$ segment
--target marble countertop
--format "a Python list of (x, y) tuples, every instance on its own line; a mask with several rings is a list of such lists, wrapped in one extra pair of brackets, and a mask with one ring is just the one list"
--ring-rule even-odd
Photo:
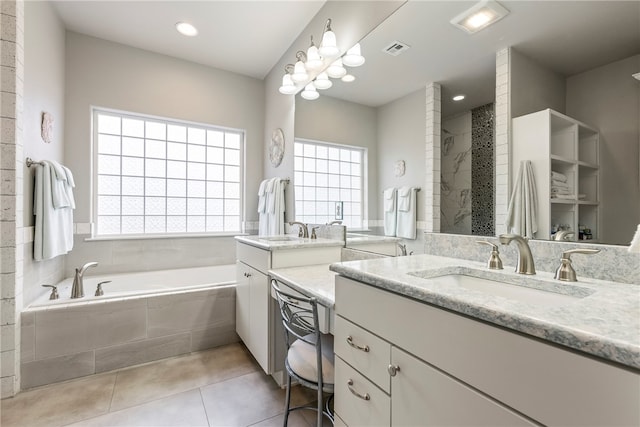
[(299, 267), (294, 267), (269, 270), (269, 275), (274, 278), (307, 296), (316, 298), (321, 305), (329, 308), (333, 308), (335, 304), (335, 279), (336, 273), (329, 269), (329, 264), (319, 264)]
[(240, 242), (245, 243), (252, 246), (271, 251), (278, 250), (282, 250), (297, 249), (311, 247), (326, 247), (337, 246), (341, 247), (345, 245), (342, 241), (338, 240), (322, 238), (313, 239), (307, 238), (300, 238), (294, 235), (263, 236), (249, 235), (247, 236), (235, 236), (235, 239)]
[(352, 245), (364, 245), (368, 244), (389, 243), (396, 243), (401, 241), (402, 239), (395, 237), (384, 236), (352, 233), (347, 233), (346, 237), (347, 241), (347, 246)]
[[(628, 366), (640, 370), (640, 286), (590, 279), (582, 279), (578, 270), (578, 282), (562, 282), (554, 279), (552, 273), (540, 272), (532, 277), (516, 274), (511, 266), (505, 266), (505, 270), (488, 270), (483, 263), (429, 255), (417, 255), (406, 257), (394, 257), (371, 260), (332, 263), (329, 268), (334, 272), (369, 285), (447, 309), (478, 319)], [(436, 280), (437, 276), (459, 274), (514, 284), (520, 287), (535, 288), (546, 292), (532, 291), (537, 294), (559, 293), (575, 297), (555, 304), (532, 303), (522, 299), (500, 296), (487, 290), (468, 289), (450, 281)]]

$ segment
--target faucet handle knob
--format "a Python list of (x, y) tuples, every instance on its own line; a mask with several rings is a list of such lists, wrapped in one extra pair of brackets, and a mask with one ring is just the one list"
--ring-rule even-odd
[(577, 281), (577, 277), (570, 258), (571, 254), (593, 254), (601, 252), (599, 249), (594, 249), (586, 248), (584, 249), (574, 249), (563, 251), (561, 260), (561, 264), (556, 271), (555, 275), (555, 279), (565, 281), (573, 282)]
[(104, 295), (104, 292), (102, 288), (102, 285), (107, 283), (111, 283), (110, 279), (109, 281), (98, 282), (95, 294), (95, 296), (100, 296)]
[(479, 244), (484, 244), (492, 247), (492, 250), (489, 259), (487, 263), (487, 268), (495, 270), (499, 270), (503, 269), (502, 261), (499, 255), (499, 251), (497, 245), (487, 241), (475, 241)]
[(52, 288), (51, 291), (51, 293), (49, 297), (50, 300), (55, 300), (59, 298), (58, 292), (57, 290), (57, 286), (54, 285), (44, 284), (43, 283), (42, 287), (48, 287)]

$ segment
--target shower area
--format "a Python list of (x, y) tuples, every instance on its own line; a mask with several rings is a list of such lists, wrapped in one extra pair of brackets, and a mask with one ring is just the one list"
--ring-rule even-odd
[(441, 231), (445, 233), (488, 236), (494, 235), (494, 170), (495, 164), (494, 133), (494, 104), (490, 103), (442, 120), (441, 160)]

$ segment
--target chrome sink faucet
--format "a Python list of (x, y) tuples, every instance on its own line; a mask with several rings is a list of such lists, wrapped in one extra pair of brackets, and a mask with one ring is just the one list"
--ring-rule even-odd
[(519, 254), (515, 272), (521, 274), (532, 275), (536, 274), (533, 257), (529, 246), (526, 239), (516, 234), (503, 234), (499, 236), (499, 240), (502, 245), (508, 245), (513, 241), (515, 241)]
[(75, 275), (72, 287), (71, 294), (72, 299), (84, 297), (83, 280), (84, 274), (88, 268), (97, 266), (99, 264), (96, 262), (89, 262), (85, 264), (79, 269), (77, 267), (75, 270)]
[(301, 228), (300, 229), (299, 237), (308, 238), (309, 234), (307, 225), (301, 222), (293, 221), (292, 221), (288, 223), (290, 226), (297, 225)]

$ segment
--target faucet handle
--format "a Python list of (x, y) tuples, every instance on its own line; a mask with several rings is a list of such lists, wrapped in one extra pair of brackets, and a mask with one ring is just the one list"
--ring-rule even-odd
[(320, 228), (320, 226), (315, 226), (317, 227), (312, 227), (312, 230), (310, 238), (313, 239), (317, 239), (316, 230)]
[(475, 241), (479, 244), (484, 244), (492, 247), (492, 250), (489, 259), (486, 266), (490, 269), (494, 269), (499, 270), (503, 269), (503, 265), (499, 253), (498, 247), (496, 244), (486, 241)]
[(97, 287), (95, 292), (95, 296), (100, 296), (104, 295), (104, 292), (102, 288), (102, 285), (107, 283), (111, 283), (110, 279), (109, 281), (98, 282)]
[(44, 284), (43, 283), (42, 287), (48, 287), (52, 288), (51, 291), (51, 293), (49, 297), (50, 300), (55, 300), (59, 298), (59, 295), (57, 290), (57, 286), (54, 285)]
[(582, 249), (578, 249), (574, 249), (563, 251), (561, 260), (561, 264), (556, 271), (555, 275), (555, 279), (565, 281), (573, 282), (577, 281), (576, 273), (571, 264), (571, 260), (570, 258), (571, 254), (593, 254), (601, 252), (599, 249), (592, 249), (588, 248)]

